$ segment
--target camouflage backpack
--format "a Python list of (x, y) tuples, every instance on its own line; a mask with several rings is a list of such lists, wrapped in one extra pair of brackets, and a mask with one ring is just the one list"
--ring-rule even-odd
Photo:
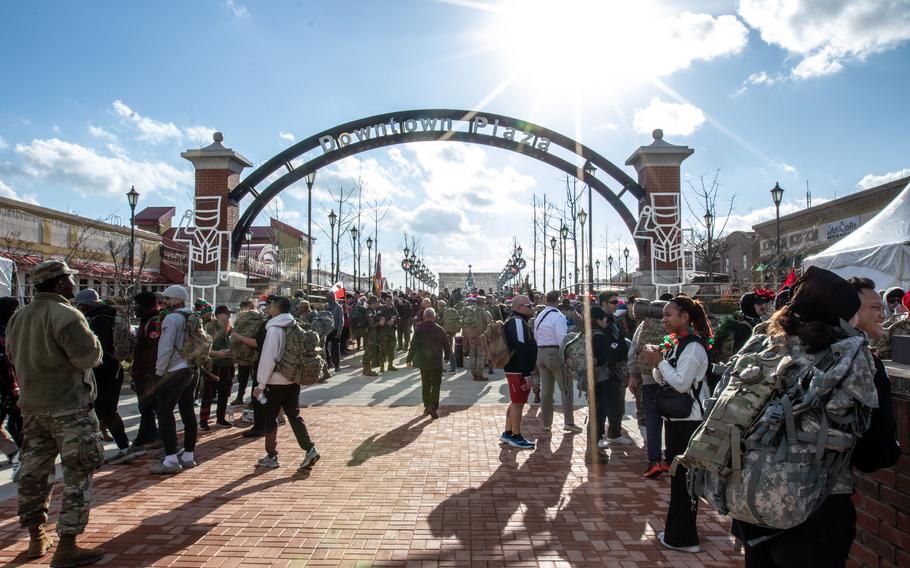
[(181, 314), (185, 319), (184, 330), (184, 342), (177, 350), (190, 367), (203, 367), (207, 365), (213, 341), (204, 328), (202, 316), (195, 312), (188, 314), (183, 311), (179, 310), (175, 313)]
[[(250, 310), (239, 313), (234, 324), (234, 329), (236, 333), (245, 337), (255, 337), (266, 320), (265, 316), (259, 312)], [(251, 365), (255, 362), (257, 349), (236, 341), (231, 342), (231, 349), (235, 362), (240, 366)]]
[(451, 335), (455, 335), (462, 331), (462, 317), (455, 308), (447, 307), (443, 312), (442, 325), (446, 332)]
[(467, 306), (462, 315), (462, 335), (467, 338), (478, 338), (486, 329), (492, 318), (489, 313), (485, 310), (476, 306)]
[(485, 331), (481, 334), (480, 339), (481, 347), (483, 352), (494, 368), (504, 368), (508, 363), (512, 355), (507, 343), (504, 332), (504, 326), (508, 324), (514, 318), (510, 318), (504, 322), (494, 320), (489, 323)]
[(824, 501), (850, 471), (850, 457), (857, 440), (866, 431), (877, 396), (873, 383), (874, 367), (864, 336), (853, 334), (820, 353), (809, 356), (796, 338), (768, 339), (763, 336), (753, 337), (735, 357), (717, 398), (706, 418), (693, 435), (683, 456), (676, 461), (687, 468), (690, 494), (707, 500), (722, 513), (753, 524), (779, 529), (788, 529), (803, 523)]
[(366, 307), (357, 302), (351, 309), (349, 315), (349, 324), (350, 328), (355, 329), (365, 328), (369, 326), (368, 317), (368, 313)]
[(872, 345), (881, 359), (892, 359), (892, 350), (891, 345), (893, 336), (900, 335), (910, 335), (910, 316), (902, 315), (891, 315), (883, 324), (883, 334), (880, 338), (873, 341)]
[(295, 322), (285, 327), (285, 347), (276, 367), (277, 371), (287, 379), (301, 385), (310, 385), (317, 382), (323, 365), (321, 343), (318, 333), (310, 329), (304, 329), (299, 323)]
[(647, 318), (641, 321), (639, 334), (634, 355), (635, 359), (636, 370), (641, 374), (651, 375), (654, 366), (647, 363), (644, 354), (644, 349), (646, 345), (659, 345), (667, 332), (659, 319)]
[[(564, 337), (560, 345), (560, 352), (564, 365), (564, 370), (568, 380), (575, 380), (577, 389), (581, 393), (587, 393), (587, 367), (585, 333), (581, 332), (569, 332)], [(592, 330), (592, 342), (594, 335), (604, 332), (598, 329)]]
[[(118, 361), (128, 363), (132, 361), (137, 340), (136, 336), (132, 331), (128, 318), (119, 308), (113, 317), (112, 327), (113, 351), (110, 355)], [(112, 318), (107, 313), (90, 318), (93, 320), (100, 317), (105, 318)]]
[(327, 337), (329, 333), (335, 329), (335, 322), (333, 314), (326, 310), (315, 312), (311, 312), (309, 322), (312, 329), (318, 333), (321, 338)]

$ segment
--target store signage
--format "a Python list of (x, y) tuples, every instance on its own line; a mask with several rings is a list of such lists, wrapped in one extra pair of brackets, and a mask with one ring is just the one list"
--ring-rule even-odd
[[(390, 135), (430, 132), (446, 133), (453, 130), (453, 120), (449, 118), (413, 118), (398, 120), (392, 118), (387, 122), (355, 129), (351, 132), (327, 133), (318, 138), (324, 153), (328, 153), (350, 145)], [(549, 150), (551, 139), (520, 130), (512, 126), (502, 126), (498, 118), (491, 120), (479, 114), (459, 121), (467, 131), (474, 134), (487, 135), (521, 143), (545, 152)]]
[(860, 225), (860, 216), (855, 216), (849, 218), (826, 224), (826, 240), (829, 241), (836, 240), (848, 235), (857, 229)]

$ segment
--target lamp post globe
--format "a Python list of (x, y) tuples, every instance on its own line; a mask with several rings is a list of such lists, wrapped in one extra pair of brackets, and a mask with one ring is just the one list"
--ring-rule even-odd
[(784, 189), (780, 187), (777, 181), (774, 186), (770, 191), (775, 207), (776, 231), (776, 252), (775, 273), (776, 273), (781, 262), (780, 253), (781, 255), (781, 242), (780, 219), (780, 206), (783, 197)]

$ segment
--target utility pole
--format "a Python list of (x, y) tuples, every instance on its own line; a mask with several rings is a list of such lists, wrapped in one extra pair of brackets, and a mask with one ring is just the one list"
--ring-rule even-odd
[(532, 262), (533, 284), (534, 289), (536, 289), (536, 268), (537, 246), (537, 227), (536, 204), (536, 194), (532, 195), (533, 201), (533, 241)]

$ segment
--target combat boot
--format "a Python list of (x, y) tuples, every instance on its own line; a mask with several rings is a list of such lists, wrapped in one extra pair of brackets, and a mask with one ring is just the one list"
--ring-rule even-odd
[(76, 535), (61, 535), (60, 539), (50, 564), (51, 568), (69, 568), (91, 564), (95, 563), (103, 557), (104, 553), (103, 549), (99, 548), (90, 549), (82, 548), (76, 545)]
[(392, 361), (389, 361), (387, 368), (390, 372), (396, 371), (400, 370), (398, 368), (394, 366)]
[(41, 557), (53, 546), (53, 542), (51, 538), (45, 531), (43, 526), (37, 526), (29, 527), (30, 539), (27, 554), (27, 558), (32, 559), (36, 559)]
[(385, 372), (385, 367), (384, 362), (382, 365), (381, 363), (378, 372), (380, 374)]
[(363, 375), (369, 377), (374, 377), (379, 376), (374, 372), (371, 367), (365, 366), (364, 365), (362, 372)]

